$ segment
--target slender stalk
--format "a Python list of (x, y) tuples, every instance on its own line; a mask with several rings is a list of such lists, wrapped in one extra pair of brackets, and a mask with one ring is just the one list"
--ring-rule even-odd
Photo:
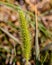
[(38, 65), (38, 61), (40, 58), (40, 53), (38, 41), (38, 23), (37, 12), (37, 8), (34, 9), (36, 9), (35, 13), (36, 17), (36, 34), (35, 41), (35, 45), (36, 57), (36, 65)]

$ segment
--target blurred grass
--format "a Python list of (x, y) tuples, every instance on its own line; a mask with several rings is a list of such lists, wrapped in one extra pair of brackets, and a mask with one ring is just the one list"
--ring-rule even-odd
[[(47, 29), (41, 22), (42, 21), (38, 20), (38, 23), (39, 29), (43, 34), (46, 38), (50, 38), (52, 41), (52, 33), (48, 30)], [(27, 13), (28, 14), (26, 19), (30, 25), (31, 25), (34, 30), (35, 30), (35, 24), (36, 26), (35, 21), (35, 15), (32, 13), (28, 11), (23, 12), (26, 14)], [(18, 9), (18, 13), (20, 9), (21, 9), (19, 5), (19, 7), (12, 4), (7, 3), (3, 2), (0, 1), (1, 6), (2, 4), (7, 5), (7, 6), (13, 8), (11, 9), (15, 9), (16, 12)], [(9, 22), (4, 22), (8, 25), (9, 25), (16, 30), (20, 30), (20, 27), (14, 25), (12, 22), (8, 21)], [(14, 36), (10, 36), (12, 35), (7, 31), (0, 27), (0, 29), (10, 37), (14, 40), (17, 41), (17, 44), (18, 42), (16, 38)], [(48, 54), (46, 53), (45, 57), (42, 62), (42, 65), (43, 65), (46, 60)], [(51, 65), (52, 61), (52, 53), (51, 56), (50, 65)], [(49, 12), (45, 12), (44, 14), (41, 15), (45, 15)], [(0, 34), (2, 34), (1, 30), (0, 32)], [(33, 21), (31, 18), (32, 15)], [(6, 37), (5, 40), (7, 40)], [(29, 15), (29, 20), (28, 18)], [(39, 17), (37, 18), (39, 19)], [(52, 10), (51, 9), (51, 11), (52, 11)], [(7, 32), (8, 33), (6, 33), (6, 32)], [(9, 34), (10, 35), (8, 35), (8, 34)], [(21, 44), (21, 43), (20, 42), (20, 44)], [(2, 46), (1, 45), (1, 47), (2, 47)], [(28, 51), (28, 48), (27, 49)], [(43, 57), (44, 57), (44, 56), (43, 55)]]

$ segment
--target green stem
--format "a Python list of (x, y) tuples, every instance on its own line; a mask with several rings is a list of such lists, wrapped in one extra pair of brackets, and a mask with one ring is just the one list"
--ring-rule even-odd
[(46, 54), (44, 59), (41, 65), (43, 65), (46, 60), (48, 56), (48, 51), (46, 51)]
[(51, 50), (50, 59), (50, 65), (52, 65), (52, 52)]

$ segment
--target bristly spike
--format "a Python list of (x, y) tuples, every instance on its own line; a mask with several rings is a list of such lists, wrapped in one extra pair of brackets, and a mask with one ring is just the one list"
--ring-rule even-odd
[(27, 63), (30, 57), (31, 51), (31, 38), (30, 33), (28, 29), (28, 24), (26, 19), (25, 16), (24, 12), (21, 10), (20, 12), (19, 10), (20, 20), (21, 30), (23, 41), (23, 49), (24, 47), (23, 51), (24, 57), (26, 61)]

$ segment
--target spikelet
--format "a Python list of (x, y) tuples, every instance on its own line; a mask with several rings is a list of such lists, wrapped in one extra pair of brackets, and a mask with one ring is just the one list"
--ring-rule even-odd
[(31, 50), (31, 38), (30, 33), (28, 29), (28, 24), (26, 18), (25, 20), (25, 15), (23, 11), (21, 9), (19, 12), (20, 18), (20, 22), (21, 30), (23, 41), (23, 46), (24, 50), (23, 48), (23, 54), (26, 61), (28, 62), (29, 58), (30, 58)]

